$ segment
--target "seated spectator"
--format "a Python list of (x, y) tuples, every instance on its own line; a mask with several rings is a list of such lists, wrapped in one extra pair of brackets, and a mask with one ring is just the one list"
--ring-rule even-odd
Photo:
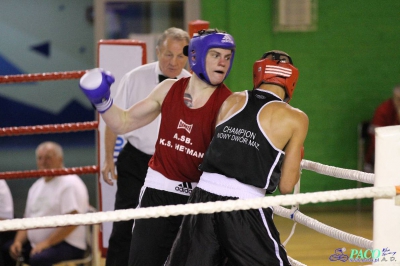
[(388, 99), (379, 105), (375, 111), (374, 115), (369, 128), (368, 132), (370, 136), (370, 140), (365, 157), (364, 167), (364, 171), (374, 173), (375, 154), (375, 127), (383, 127), (387, 126), (400, 125), (400, 83), (393, 88), (393, 93), (392, 97)]
[[(6, 181), (1, 179), (0, 182), (0, 220), (11, 219), (15, 218), (14, 217), (14, 211), (13, 200), (11, 192), (6, 182)], [(14, 231), (3, 231), (5, 232), (0, 232), (0, 247), (4, 245), (4, 243), (5, 243), (14, 237), (15, 233)], [(0, 252), (0, 265), (4, 265), (2, 254)]]
[[(85, 234), (85, 226), (64, 226), (66, 227), (30, 229), (17, 231), (15, 238), (5, 245), (3, 254), (6, 265), (15, 265), (15, 260), (22, 260), (32, 266), (50, 266), (61, 261), (82, 258), (86, 249)], [(82, 213), (86, 213), (89, 208), (88, 192), (86, 187), (82, 180), (77, 175), (52, 176), (45, 176), (40, 178), (33, 184), (29, 190), (26, 204), (24, 217), (38, 217)], [(53, 142), (44, 142), (37, 147), (36, 152), (36, 157), (37, 167), (39, 170), (64, 168), (62, 147), (58, 144)]]

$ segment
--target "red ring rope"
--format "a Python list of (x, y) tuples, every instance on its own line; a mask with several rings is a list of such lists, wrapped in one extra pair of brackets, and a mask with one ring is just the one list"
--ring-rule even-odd
[(99, 173), (99, 167), (94, 165), (94, 166), (75, 167), (71, 168), (55, 169), (38, 170), (20, 171), (16, 171), (0, 172), (0, 179), (10, 179), (29, 178), (47, 176), (54, 176), (72, 174), (82, 174)]
[(32, 74), (10, 75), (0, 76), (0, 83), (13, 83), (30, 82), (41, 81), (58, 80), (77, 79), (83, 76), (83, 75), (88, 71), (85, 70), (81, 71), (76, 71), (60, 72), (38, 73)]
[[(0, 136), (9, 136), (33, 134), (45, 133), (81, 131), (90, 130), (96, 130), (98, 127), (98, 121), (91, 122), (72, 123), (45, 125), (10, 127), (0, 128)], [(8, 179), (29, 178), (47, 176), (54, 176), (72, 174), (82, 174), (99, 173), (99, 167), (95, 165), (93, 166), (76, 167), (70, 168), (37, 170), (0, 172), (0, 179)], [(41, 81), (58, 80), (79, 79), (88, 71), (84, 70), (82, 71), (54, 72), (48, 73), (25, 74), (0, 76), (0, 83), (11, 83), (32, 82)]]
[(94, 121), (92, 122), (70, 123), (61, 124), (43, 125), (30, 126), (10, 127), (0, 128), (0, 136), (6, 136), (23, 135), (43, 133), (65, 132), (80, 131), (93, 130), (98, 128), (98, 121)]

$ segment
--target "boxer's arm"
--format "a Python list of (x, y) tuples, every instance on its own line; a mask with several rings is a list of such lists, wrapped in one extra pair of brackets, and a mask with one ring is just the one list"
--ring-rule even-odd
[(98, 69), (90, 71), (83, 76), (80, 81), (80, 88), (86, 96), (94, 105), (101, 115), (106, 124), (107, 124), (114, 133), (120, 135), (142, 127), (150, 123), (160, 114), (162, 103), (168, 91), (176, 80), (168, 79), (157, 85), (149, 95), (149, 96), (137, 103), (127, 110), (122, 109), (112, 103), (112, 99), (110, 95), (110, 86), (112, 83), (111, 74)]
[(302, 112), (297, 112), (294, 120), (295, 122), (292, 136), (289, 141), (285, 148), (285, 157), (282, 165), (281, 172), (281, 179), (279, 185), (279, 189), (282, 194), (287, 194), (292, 192), (295, 185), (298, 181), (300, 177), (300, 166), (302, 158), (302, 150), (304, 146), (304, 142), (307, 134), (308, 128), (308, 117)]

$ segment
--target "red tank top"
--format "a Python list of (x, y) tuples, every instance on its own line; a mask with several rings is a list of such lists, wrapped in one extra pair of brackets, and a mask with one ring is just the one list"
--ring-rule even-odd
[(232, 92), (223, 84), (219, 85), (209, 98), (205, 105), (197, 109), (191, 109), (186, 106), (184, 102), (184, 93), (190, 78), (181, 78), (171, 87), (164, 100), (161, 109), (161, 123), (157, 142), (155, 152), (149, 163), (149, 167), (159, 172), (169, 179), (177, 181), (188, 182), (198, 182), (201, 174), (201, 172), (198, 168), (203, 159), (205, 152), (211, 141), (215, 128), (215, 124), (218, 111), (223, 102)]

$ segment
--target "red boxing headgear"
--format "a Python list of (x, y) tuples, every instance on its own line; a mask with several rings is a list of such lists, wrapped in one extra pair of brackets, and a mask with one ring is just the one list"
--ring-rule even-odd
[(289, 102), (292, 97), (295, 88), (299, 73), (297, 68), (294, 67), (291, 57), (287, 53), (280, 51), (276, 50), (272, 50), (264, 54), (261, 59), (255, 62), (253, 66), (253, 82), (254, 88), (259, 87), (263, 83), (271, 84), (275, 84), (280, 86), (285, 89), (286, 95), (284, 101)]

